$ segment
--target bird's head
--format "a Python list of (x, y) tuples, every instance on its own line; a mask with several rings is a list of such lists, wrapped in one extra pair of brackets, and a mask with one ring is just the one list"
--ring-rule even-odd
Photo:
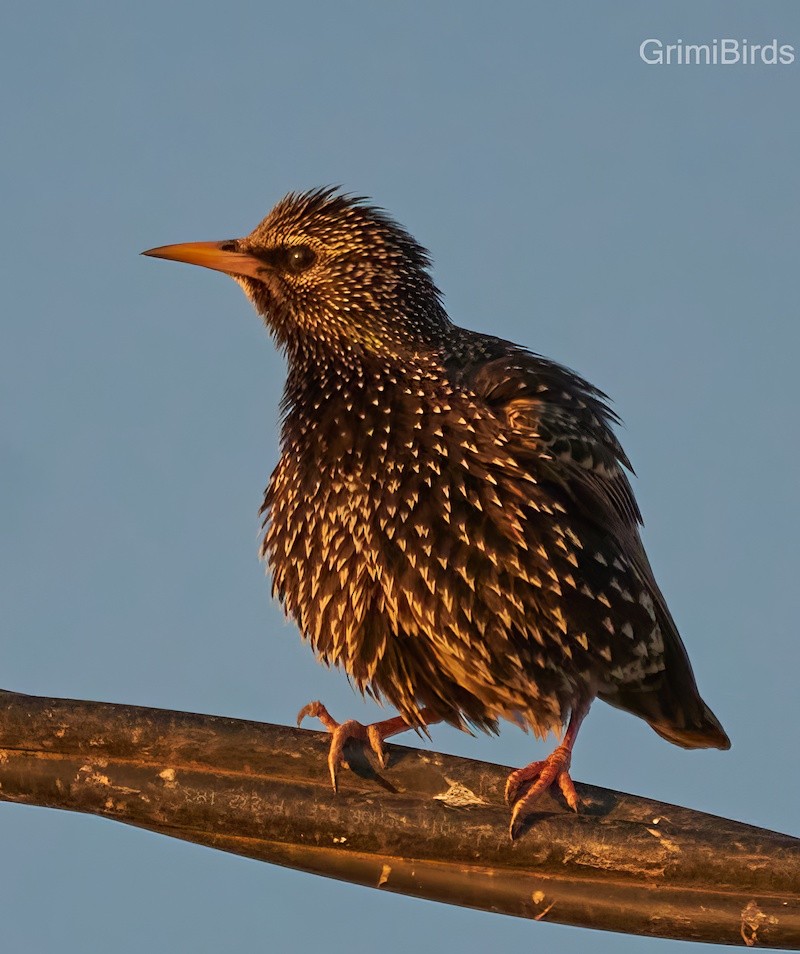
[(332, 188), (285, 196), (254, 230), (244, 238), (218, 242), (187, 243), (152, 249), (143, 254), (200, 265), (227, 273), (239, 283), (282, 346), (290, 351), (316, 354), (333, 351), (340, 355), (363, 352), (394, 357), (415, 348), (424, 348), (439, 341), (449, 323), (428, 270), (430, 263), (427, 251), (385, 213), (360, 198), (345, 195)]

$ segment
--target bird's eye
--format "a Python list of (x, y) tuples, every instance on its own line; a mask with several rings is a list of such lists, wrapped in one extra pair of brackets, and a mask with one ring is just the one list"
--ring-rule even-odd
[(296, 273), (302, 272), (311, 266), (314, 262), (316, 258), (316, 253), (309, 247), (304, 245), (288, 246), (286, 253), (286, 264), (287, 270)]

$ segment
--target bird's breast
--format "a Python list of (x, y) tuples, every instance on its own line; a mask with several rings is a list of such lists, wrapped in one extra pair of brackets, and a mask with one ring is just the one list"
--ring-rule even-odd
[[(363, 404), (348, 399), (315, 409), (319, 417), (288, 420), (282, 456), (266, 491), (264, 551), (272, 573), (273, 590), (322, 660), (343, 666), (359, 687), (375, 687), (391, 698), (398, 666), (385, 677), (386, 659), (396, 659), (403, 646), (407, 698), (429, 698), (437, 686), (460, 687), (462, 712), (475, 701), (474, 718), (518, 712), (534, 727), (556, 726), (581, 686), (593, 695), (600, 673), (634, 662), (641, 667), (638, 633), (654, 624), (642, 605), (622, 603), (633, 584), (624, 565), (614, 566), (614, 548), (570, 510), (568, 499), (537, 481), (534, 449), (523, 463), (498, 420), (474, 405), (468, 395), (435, 395), (411, 402), (380, 392)], [(620, 633), (608, 608), (619, 603), (633, 622)]]
[[(319, 654), (328, 662), (341, 663), (358, 680), (371, 678), (391, 638), (419, 638), (452, 678), (489, 679), (489, 655), (501, 654), (508, 684), (521, 681), (525, 666), (505, 637), (508, 631), (531, 627), (513, 581), (505, 589), (500, 577), (523, 576), (527, 587), (548, 587), (548, 580), (526, 560), (525, 512), (536, 483), (513, 461), (498, 423), (463, 396), (452, 393), (427, 393), (423, 382), (397, 389), (374, 389), (359, 402), (350, 392), (337, 401), (287, 420), (283, 453), (266, 493), (264, 552), (272, 572), (273, 590)], [(533, 642), (527, 656), (540, 654)]]

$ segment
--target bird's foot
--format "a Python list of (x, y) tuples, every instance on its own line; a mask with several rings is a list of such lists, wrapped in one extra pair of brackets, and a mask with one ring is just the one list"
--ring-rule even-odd
[[(512, 841), (518, 835), (527, 816), (540, 796), (556, 782), (570, 808), (577, 813), (580, 804), (580, 800), (569, 773), (571, 758), (571, 747), (563, 744), (556, 748), (552, 754), (543, 760), (534, 762), (511, 773), (506, 781), (505, 794), (506, 802), (513, 806), (510, 825), (510, 834)], [(532, 783), (528, 788), (520, 793), (526, 783)]]
[(328, 766), (334, 792), (338, 791), (337, 775), (339, 766), (350, 767), (344, 756), (344, 750), (347, 743), (352, 740), (368, 745), (374, 753), (381, 768), (387, 768), (387, 760), (383, 742), (386, 738), (411, 728), (408, 722), (400, 716), (367, 725), (354, 720), (350, 720), (340, 723), (331, 716), (324, 705), (316, 700), (303, 707), (298, 714), (297, 721), (298, 727), (305, 717), (317, 718), (332, 736), (328, 759)]

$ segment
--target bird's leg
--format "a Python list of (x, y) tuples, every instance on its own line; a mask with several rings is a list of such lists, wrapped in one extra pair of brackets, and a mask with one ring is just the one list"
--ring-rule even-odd
[[(540, 795), (556, 782), (571, 810), (577, 812), (580, 801), (569, 773), (572, 751), (580, 726), (589, 709), (590, 703), (579, 703), (572, 711), (568, 727), (561, 744), (544, 760), (536, 761), (511, 773), (506, 782), (505, 797), (508, 804), (513, 806), (510, 827), (510, 833), (512, 840), (516, 837), (524, 819)], [(520, 789), (528, 782), (532, 783), (520, 797)]]
[[(381, 768), (386, 768), (387, 764), (383, 741), (387, 738), (417, 726), (410, 724), (401, 716), (366, 725), (354, 720), (350, 720), (340, 723), (331, 716), (324, 705), (317, 700), (303, 707), (298, 714), (297, 721), (298, 727), (305, 717), (317, 718), (332, 736), (328, 759), (329, 771), (334, 792), (338, 791), (337, 776), (339, 766), (349, 767), (344, 757), (344, 749), (347, 742), (353, 740), (368, 744), (376, 756)], [(420, 713), (420, 728), (442, 720), (432, 715), (429, 710), (423, 709)]]

